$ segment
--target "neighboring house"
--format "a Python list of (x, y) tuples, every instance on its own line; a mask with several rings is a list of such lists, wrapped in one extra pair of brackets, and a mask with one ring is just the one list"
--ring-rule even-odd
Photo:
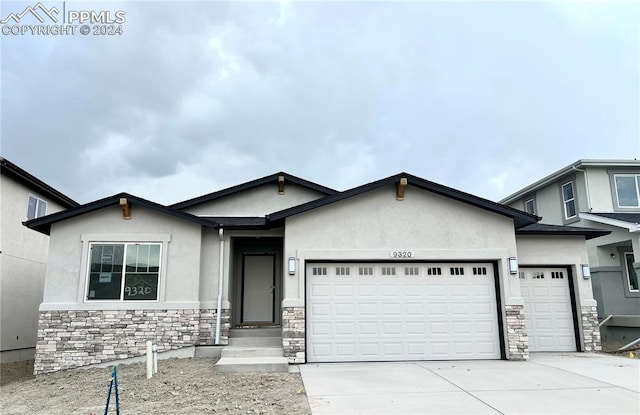
[(143, 355), (146, 339), (156, 342), (160, 350), (228, 344), (230, 335), (255, 336), (265, 326), (277, 327), (283, 354), (290, 363), (360, 361), (487, 359), (527, 360), (529, 351), (591, 351), (600, 349), (597, 315), (588, 274), (585, 240), (608, 234), (602, 230), (540, 224), (534, 215), (404, 173), (399, 174), (341, 192), (283, 173), (279, 173), (167, 207), (123, 193), (25, 223), (28, 227), (50, 236), (50, 257), (43, 302), (41, 306), (35, 372), (41, 373)]
[(76, 202), (33, 176), (9, 161), (0, 157), (0, 192), (2, 206), (0, 220), (1, 233), (0, 242), (0, 362), (10, 362), (30, 359), (34, 357), (38, 325), (38, 309), (42, 299), (47, 261), (49, 237), (27, 229), (21, 224), (26, 220), (37, 218), (69, 208), (79, 206)]
[(640, 160), (579, 160), (574, 163), (522, 189), (500, 202), (542, 217), (541, 223), (607, 229), (611, 231), (609, 235), (589, 240), (587, 243), (594, 295), (598, 303), (598, 315), (603, 325), (601, 329), (603, 338), (608, 340), (629, 342), (640, 337), (640, 293), (638, 279), (640, 272)]

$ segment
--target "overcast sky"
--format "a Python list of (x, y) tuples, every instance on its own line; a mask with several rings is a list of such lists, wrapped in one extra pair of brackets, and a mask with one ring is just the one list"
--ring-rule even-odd
[[(163, 204), (176, 202), (281, 171), (342, 190), (403, 171), (495, 201), (581, 158), (640, 158), (639, 2), (362, 2), (67, 2), (65, 10), (125, 11), (122, 36), (63, 36), (1, 35), (1, 155), (81, 203), (125, 191)], [(1, 1), (1, 18), (35, 3)], [(46, 7), (61, 7), (63, 2), (42, 2)], [(21, 23), (39, 23), (28, 15)]]

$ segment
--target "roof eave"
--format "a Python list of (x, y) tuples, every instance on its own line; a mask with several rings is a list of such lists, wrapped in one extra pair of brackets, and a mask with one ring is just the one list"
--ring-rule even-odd
[(548, 185), (558, 180), (564, 176), (576, 171), (580, 168), (585, 167), (640, 167), (640, 160), (615, 160), (611, 159), (607, 160), (585, 159), (581, 159), (529, 185), (500, 200), (499, 203), (504, 204), (509, 204), (519, 199), (528, 194)]
[(409, 184), (428, 191), (483, 209), (512, 218), (516, 228), (520, 228), (529, 224), (538, 222), (542, 218), (510, 207), (433, 182), (428, 181), (413, 175), (404, 172), (363, 185), (319, 199), (266, 215), (269, 220), (280, 220), (342, 200), (350, 198), (376, 189), (393, 184), (402, 177), (409, 178)]
[(0, 158), (2, 173), (35, 191), (40, 193), (55, 202), (66, 208), (70, 208), (79, 206), (79, 203), (44, 182), (3, 157)]
[(267, 184), (277, 180), (279, 176), (283, 176), (294, 184), (328, 195), (337, 193), (336, 190), (329, 188), (283, 172), (279, 172), (274, 174), (220, 190), (170, 205), (168, 206), (173, 209), (185, 209), (203, 203), (218, 199)]

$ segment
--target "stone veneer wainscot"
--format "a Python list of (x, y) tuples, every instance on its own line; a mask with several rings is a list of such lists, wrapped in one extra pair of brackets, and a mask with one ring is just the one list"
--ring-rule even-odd
[[(145, 355), (146, 351), (146, 341), (151, 340), (157, 345), (160, 352), (198, 345), (212, 345), (214, 341), (216, 310), (183, 309), (165, 310), (147, 309), (149, 310), (97, 310), (43, 311), (39, 314), (38, 337), (35, 356), (34, 375)], [(229, 310), (223, 310), (222, 323), (221, 343), (225, 345), (228, 341), (229, 321)]]
[(589, 352), (601, 351), (601, 334), (600, 332), (596, 306), (583, 306), (581, 309), (581, 316), (583, 332), (584, 351)]
[(282, 331), (284, 355), (288, 360), (289, 363), (306, 363), (305, 322), (305, 307), (283, 307), (282, 312)]
[(511, 360), (525, 360), (529, 359), (529, 355), (528, 336), (525, 321), (525, 317), (523, 311), (524, 307), (521, 305), (506, 305), (506, 325), (507, 329), (508, 359)]

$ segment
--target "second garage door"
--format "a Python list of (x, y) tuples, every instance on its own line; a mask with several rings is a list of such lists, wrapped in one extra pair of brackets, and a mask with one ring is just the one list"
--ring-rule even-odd
[(529, 341), (529, 350), (533, 352), (538, 351), (576, 351), (575, 332), (568, 274), (567, 270), (562, 268), (528, 268), (520, 270), (520, 278), (521, 290), (525, 303), (524, 311)]
[(501, 355), (493, 265), (489, 263), (468, 264), (454, 263), (428, 264), (325, 263), (307, 265), (307, 361), (312, 362), (485, 359), (499, 359)]

